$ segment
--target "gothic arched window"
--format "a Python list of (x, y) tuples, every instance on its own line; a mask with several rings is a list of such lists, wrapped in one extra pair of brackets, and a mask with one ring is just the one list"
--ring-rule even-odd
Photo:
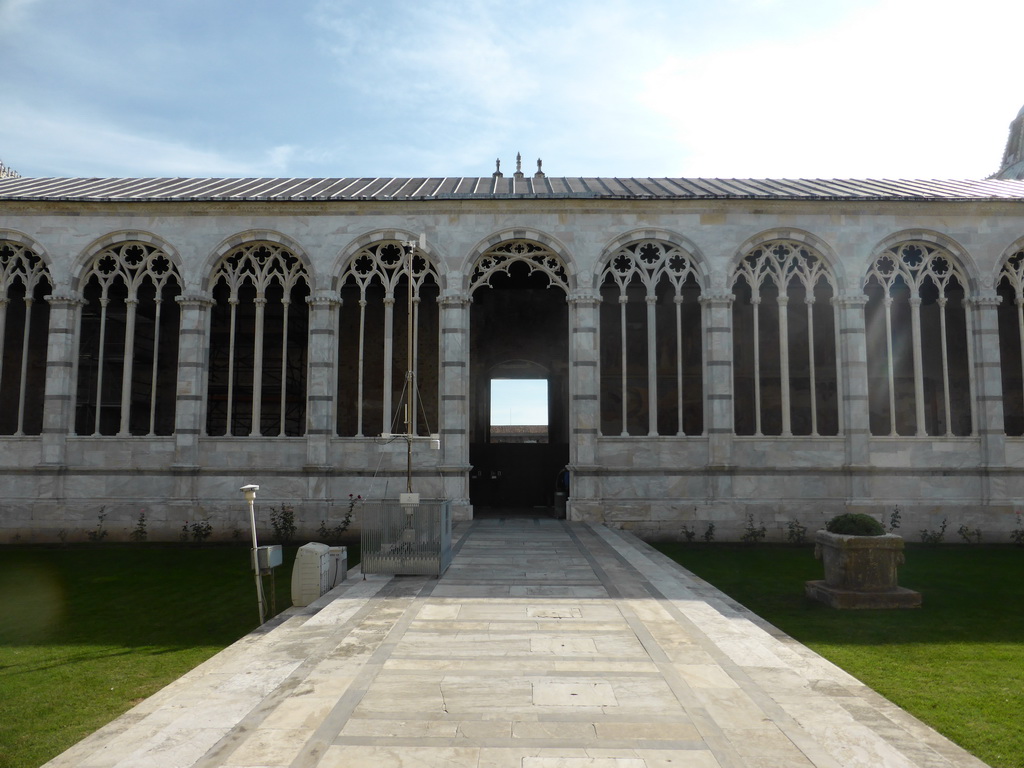
[(207, 413), (207, 434), (215, 435), (254, 436), (297, 436), (305, 433), (309, 309), (307, 299), (309, 288), (306, 270), (299, 258), (283, 246), (269, 242), (252, 242), (234, 248), (221, 261), (214, 272)]
[(83, 278), (84, 285), (78, 360), (78, 385), (76, 403), (76, 433), (82, 435), (166, 435), (173, 433), (175, 404), (179, 322), (180, 316), (175, 298), (180, 294), (180, 281), (176, 270), (167, 254), (156, 246), (139, 242), (127, 242), (108, 247), (97, 254)]
[(1001, 299), (998, 307), (1000, 358), (1003, 396), (1004, 430), (1007, 435), (1016, 436), (1024, 435), (1024, 249), (1012, 255), (1004, 264), (999, 277), (997, 291)]
[(46, 299), (52, 289), (49, 273), (39, 256), (16, 242), (0, 240), (0, 343), (2, 347), (0, 364), (0, 399), (6, 406), (0, 410), (0, 435), (37, 435), (41, 433), (49, 314), (49, 305)]
[[(384, 240), (362, 248), (353, 256), (341, 277), (340, 298), (337, 430), (340, 435), (361, 436), (404, 431), (404, 414), (396, 413), (395, 409), (400, 401), (408, 406), (412, 433), (417, 434), (438, 428), (439, 336), (439, 282), (436, 270), (420, 250), (414, 250), (410, 265), (406, 247), (397, 240)], [(408, 312), (410, 276), (412, 288), (412, 314)], [(410, 326), (412, 330), (412, 356), (409, 360)], [(410, 388), (406, 376), (408, 370), (413, 374)]]
[(692, 256), (676, 246), (661, 241), (647, 240), (626, 245), (611, 256), (601, 278), (600, 338), (601, 382), (601, 432), (610, 435), (700, 435), (704, 428), (703, 395), (701, 285)]
[(737, 435), (836, 435), (840, 432), (836, 344), (836, 312), (832, 300), (835, 295), (834, 279), (824, 259), (810, 245), (782, 239), (763, 243), (747, 253), (736, 268), (733, 281), (734, 410)]
[(909, 240), (887, 249), (873, 262), (865, 281), (868, 379), (871, 434), (880, 435), (969, 435), (973, 432), (968, 319), (965, 304), (968, 282), (952, 254), (933, 243)]

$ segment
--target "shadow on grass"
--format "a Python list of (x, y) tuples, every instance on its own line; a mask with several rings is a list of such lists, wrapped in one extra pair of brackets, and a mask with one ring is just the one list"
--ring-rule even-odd
[(804, 597), (805, 581), (823, 578), (822, 564), (813, 557), (813, 545), (743, 545), (721, 544), (699, 545), (657, 544), (658, 549), (774, 625), (808, 644), (836, 642), (875, 645), (919, 643), (1021, 643), (1024, 636), (1024, 613), (1016, 609), (1024, 576), (1024, 550), (1010, 545), (907, 545), (905, 565), (900, 569), (899, 585), (922, 592), (924, 605), (918, 609), (888, 610), (836, 610)]
[[(6, 677), (22, 674), (29, 674), (51, 670), (66, 666), (142, 654), (151, 655), (142, 649), (130, 649), (126, 648), (121, 650), (107, 649), (99, 649), (88, 651), (65, 653), (59, 658), (40, 660), (37, 656), (22, 662), (0, 664), (0, 676)], [(153, 649), (152, 655), (159, 655), (170, 652), (168, 649)]]

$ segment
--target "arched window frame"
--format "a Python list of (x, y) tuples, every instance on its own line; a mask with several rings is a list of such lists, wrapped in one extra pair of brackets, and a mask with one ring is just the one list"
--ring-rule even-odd
[[(32, 309), (38, 294), (40, 299), (43, 290), (52, 289), (52, 281), (49, 271), (42, 258), (24, 245), (5, 239), (0, 239), (0, 381), (3, 380), (3, 363), (6, 351), (8, 310), (11, 302), (11, 289), (17, 284), (22, 285), (23, 323), (21, 338), (20, 368), (16, 380), (17, 401), (18, 403), (15, 436), (25, 435), (27, 386), (29, 375), (29, 365), (33, 355), (30, 337), (32, 330)], [(46, 350), (44, 346), (34, 354), (41, 358), (38, 363), (45, 366)], [(42, 397), (38, 401), (38, 412), (32, 420), (41, 423)]]
[[(832, 318), (834, 331), (830, 339), (837, 372), (837, 388), (839, 384), (838, 310), (834, 301), (837, 291), (835, 278), (828, 263), (818, 250), (804, 242), (780, 238), (765, 241), (752, 248), (742, 257), (733, 273), (732, 285), (734, 294), (740, 278), (746, 283), (751, 293), (753, 335), (754, 436), (763, 436), (762, 369), (760, 351), (762, 337), (761, 318), (762, 293), (768, 284), (777, 289), (781, 425), (781, 436), (793, 436), (792, 427), (789, 315), (788, 308), (790, 288), (795, 282), (803, 288), (806, 311), (810, 397), (810, 436), (819, 436), (823, 413), (819, 413), (818, 382), (815, 350), (816, 334), (814, 320), (815, 291), (823, 281), (831, 292), (833, 305)], [(839, 397), (837, 391), (835, 421), (838, 433), (842, 432), (842, 422), (838, 408)], [(740, 406), (741, 393), (737, 382), (735, 397), (736, 409)], [(738, 366), (734, 364), (734, 375), (738, 376)], [(734, 345), (740, 343), (742, 339), (736, 339)]]
[[(289, 320), (294, 288), (305, 288), (307, 295), (310, 289), (309, 275), (303, 260), (291, 250), (275, 242), (256, 240), (235, 247), (219, 261), (210, 279), (211, 293), (221, 284), (228, 290), (229, 313), (227, 386), (225, 436), (234, 435), (233, 427), (236, 416), (236, 360), (241, 351), (238, 346), (238, 311), (241, 290), (248, 284), (254, 289), (253, 370), (249, 437), (262, 436), (263, 391), (268, 370), (264, 359), (264, 344), (267, 298), (267, 290), (276, 284), (282, 289), (282, 313), (279, 402), (278, 437), (288, 436), (287, 421)], [(307, 383), (306, 369), (303, 362), (299, 387), (304, 408)], [(292, 436), (302, 435), (305, 430), (305, 418), (300, 418)], [(308, 335), (300, 352), (305, 360)], [(301, 308), (308, 319), (308, 305), (303, 301)]]
[(156, 424), (158, 376), (162, 361), (160, 357), (161, 342), (160, 333), (165, 289), (169, 287), (180, 295), (181, 279), (171, 257), (159, 246), (137, 241), (128, 241), (106, 247), (93, 257), (81, 280), (84, 293), (94, 281), (99, 290), (99, 329), (95, 387), (93, 391), (95, 400), (83, 396), (82, 392), (88, 390), (85, 370), (79, 365), (79, 393), (77, 409), (93, 407), (92, 432), (88, 433), (79, 428), (79, 434), (101, 435), (102, 397), (108, 349), (108, 321), (110, 317), (111, 290), (120, 284), (125, 287), (123, 357), (118, 405), (119, 425), (116, 434), (123, 437), (131, 434), (131, 403), (135, 370), (137, 311), (140, 289), (148, 283), (153, 286), (155, 313), (152, 362), (150, 372), (149, 412), (147, 436), (155, 435)]
[[(419, 380), (421, 352), (420, 334), (422, 322), (422, 296), (425, 286), (433, 285), (440, 289), (440, 279), (437, 269), (423, 250), (414, 248), (410, 265), (407, 243), (394, 239), (385, 239), (363, 247), (351, 257), (340, 278), (340, 291), (351, 285), (358, 289), (359, 299), (356, 384), (356, 413), (355, 436), (366, 436), (366, 414), (364, 406), (368, 375), (366, 356), (367, 352), (367, 309), (369, 305), (368, 292), (375, 286), (380, 286), (384, 293), (383, 303), (384, 323), (382, 338), (383, 354), (382, 389), (382, 423), (379, 431), (374, 430), (374, 434), (392, 432), (395, 367), (395, 291), (404, 281), (411, 278), (413, 304), (411, 326), (413, 330), (411, 366), (405, 361), (412, 376), (408, 393), (411, 432), (418, 435), (423, 408), (419, 398), (423, 395), (416, 384)], [(339, 380), (339, 402), (342, 397), (341, 384)], [(347, 312), (343, 303), (338, 311)]]
[[(660, 284), (667, 282), (673, 291), (674, 313), (674, 345), (676, 385), (677, 436), (685, 436), (684, 404), (685, 400), (683, 343), (684, 335), (683, 310), (684, 286), (693, 281), (699, 292), (703, 292), (702, 280), (693, 256), (678, 246), (658, 240), (641, 240), (622, 247), (609, 258), (601, 276), (600, 285), (614, 284), (618, 289), (620, 381), (618, 396), (621, 403), (621, 436), (628, 436), (628, 378), (629, 336), (627, 332), (627, 309), (630, 286), (638, 283), (643, 288), (646, 307), (645, 315), (646, 371), (648, 436), (659, 435), (658, 362), (659, 351), (656, 316), (657, 292)], [(703, 406), (700, 428), (695, 433), (703, 433)], [(703, 380), (700, 397), (703, 402)], [(697, 352), (702, 353), (698, 342)]]
[[(954, 416), (950, 392), (949, 334), (947, 330), (949, 312), (947, 291), (954, 280), (963, 292), (962, 312), (966, 336), (966, 360), (962, 363), (968, 374), (968, 394), (965, 407), (969, 409), (970, 434), (977, 434), (976, 415), (974, 409), (973, 355), (970, 342), (973, 337), (971, 318), (967, 305), (971, 297), (969, 280), (957, 258), (947, 249), (935, 243), (917, 239), (908, 239), (886, 248), (873, 262), (864, 280), (865, 293), (875, 283), (883, 293), (885, 349), (885, 365), (887, 377), (889, 424), (888, 436), (897, 437), (897, 421), (894, 345), (895, 334), (901, 331), (893, 326), (894, 291), (902, 284), (908, 290), (911, 321), (911, 345), (914, 388), (915, 436), (922, 437), (929, 435), (926, 425), (921, 316), (922, 291), (930, 282), (937, 291), (939, 314), (939, 343), (942, 368), (944, 436), (953, 437)], [(869, 344), (869, 353), (874, 350)]]
[[(1004, 432), (1011, 436), (1024, 436), (1024, 249), (1019, 249), (1005, 260), (996, 281), (997, 291), (1004, 297), (998, 308), (999, 318), (999, 334), (1001, 345), (1005, 348), (1012, 345), (1000, 357), (1003, 390), (1004, 412)], [(1017, 370), (1010, 370), (1015, 361)], [(1007, 299), (1012, 299), (1012, 310)], [(1014, 322), (1008, 322), (1012, 314)], [(1009, 361), (1010, 356), (1015, 358), (1014, 362)]]

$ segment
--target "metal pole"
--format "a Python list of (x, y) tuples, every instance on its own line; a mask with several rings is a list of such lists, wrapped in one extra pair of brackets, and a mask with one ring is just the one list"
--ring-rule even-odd
[(407, 493), (412, 493), (412, 440), (410, 436), (406, 436), (407, 448)]
[(249, 506), (252, 546), (251, 557), (257, 595), (260, 626), (265, 622), (265, 601), (258, 559), (258, 546), (254, 507), (255, 493), (259, 489), (259, 485), (247, 485), (239, 489), (244, 493)]
[(407, 246), (406, 272), (407, 280), (407, 348), (406, 393), (405, 414), (405, 430), (407, 446), (407, 492), (412, 493), (412, 425), (413, 415), (411, 411), (411, 407), (415, 385), (412, 356), (413, 352), (413, 330), (412, 326), (413, 310), (413, 261), (416, 245), (416, 241), (408, 241)]
[[(413, 263), (417, 242), (412, 240), (403, 241), (404, 255), (403, 266), (407, 281), (407, 340), (406, 349), (407, 353), (406, 364), (406, 403), (412, 403), (411, 396), (414, 375), (413, 367)], [(406, 434), (410, 434), (410, 414), (406, 411)]]

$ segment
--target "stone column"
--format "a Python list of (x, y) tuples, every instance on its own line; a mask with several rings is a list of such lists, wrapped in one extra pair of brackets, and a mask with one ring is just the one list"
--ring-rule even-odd
[(198, 474), (201, 461), (200, 450), (200, 437), (205, 434), (210, 311), (213, 301), (199, 293), (184, 293), (177, 298), (179, 306), (179, 339), (175, 410), (175, 455), (172, 470), (175, 476), (174, 497), (168, 504), (162, 521), (155, 515), (152, 521), (154, 530), (165, 527), (164, 534), (170, 534), (180, 521), (190, 519), (198, 514), (201, 506)]
[[(205, 296), (197, 293), (185, 293), (177, 298), (180, 310), (179, 344), (175, 412), (175, 468), (181, 471), (190, 472), (197, 469), (200, 461), (199, 452), (199, 439), (205, 432), (207, 378), (209, 355), (209, 330), (210, 308), (213, 302)], [(188, 488), (179, 488), (181, 495), (194, 496), (194, 490), (189, 482)]]
[(310, 469), (329, 469), (331, 465), (330, 440), (336, 433), (337, 341), (338, 309), (342, 302), (337, 296), (324, 293), (307, 299), (309, 306), (309, 325), (306, 424), (307, 450), (307, 464)]
[(925, 421), (923, 370), (923, 355), (920, 317), (922, 300), (919, 296), (912, 296), (909, 301), (911, 310), (912, 347), (914, 371), (916, 436), (921, 437), (927, 436)]
[(81, 300), (69, 294), (57, 293), (49, 296), (49, 320), (40, 462), (44, 465), (66, 465), (66, 436), (74, 432), (77, 361)]
[[(704, 432), (708, 441), (705, 495), (710, 500), (725, 500), (727, 505), (733, 496), (732, 479), (729, 469), (733, 463), (732, 450), (735, 430), (734, 395), (733, 325), (732, 307), (735, 296), (729, 291), (720, 289), (716, 292), (703, 293), (700, 299), (702, 307), (702, 321), (704, 332)], [(713, 507), (707, 513), (713, 517), (715, 513)]]
[(589, 519), (597, 512), (586, 502), (601, 497), (597, 447), (597, 440), (600, 432), (599, 317), (600, 299), (591, 291), (582, 291), (569, 297), (569, 394), (569, 438), (570, 446), (569, 469), (572, 474), (567, 515), (568, 519)]
[(869, 415), (866, 325), (865, 308), (867, 297), (861, 293), (842, 293), (832, 301), (839, 308), (838, 348), (838, 376), (842, 400), (839, 404), (841, 425), (845, 439), (845, 464), (849, 473), (848, 502), (856, 504), (864, 501), (868, 492), (867, 479), (862, 472), (870, 464), (870, 428)]
[(469, 464), (470, 311), (471, 299), (468, 294), (451, 292), (440, 296), (440, 385), (439, 424), (441, 443), (440, 469), (443, 478), (445, 498), (452, 500), (455, 519), (468, 519), (471, 515), (468, 478)]
[(732, 441), (735, 432), (734, 419), (734, 374), (732, 306), (734, 299), (732, 292), (703, 295), (700, 300), (703, 307), (703, 320), (705, 332), (704, 363), (705, 405), (705, 433), (708, 438), (708, 468), (723, 468), (731, 465)]
[(967, 326), (973, 331), (973, 338), (969, 340), (973, 354), (972, 391), (975, 399), (971, 407), (975, 409), (974, 420), (980, 440), (980, 462), (982, 470), (982, 504), (988, 504), (994, 495), (998, 498), (1004, 494), (993, 488), (993, 478), (988, 469), (1005, 467), (1005, 432), (999, 339), (999, 330), (997, 310), (1001, 299), (994, 291), (989, 291), (967, 301), (967, 309), (974, 321)]

